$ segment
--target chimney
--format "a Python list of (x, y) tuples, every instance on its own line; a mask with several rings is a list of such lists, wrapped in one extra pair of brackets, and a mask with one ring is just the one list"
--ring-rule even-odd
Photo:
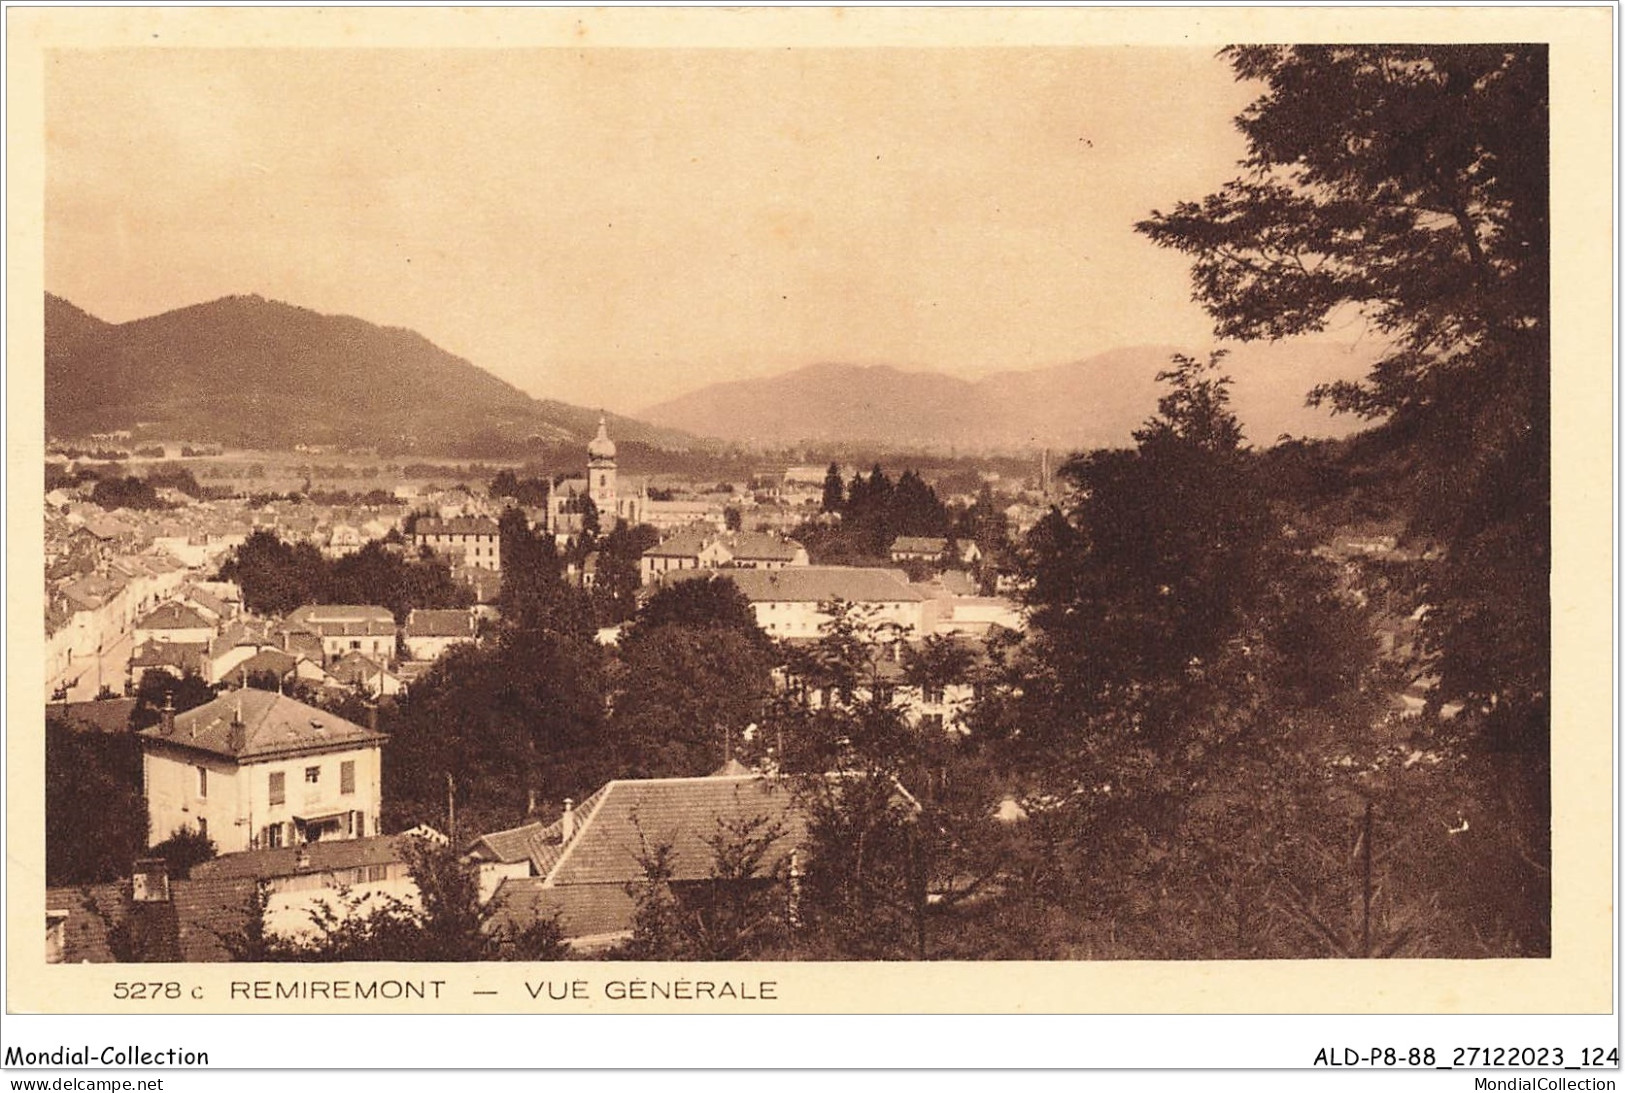
[(235, 754), (240, 754), (246, 747), (246, 726), (242, 714), (241, 691), (239, 695), (233, 717), (228, 729), (228, 748)]
[(370, 731), (374, 732), (378, 732), (378, 702), (374, 700), (368, 700), (364, 702), (367, 713), (367, 726)]
[(527, 817), (534, 815), (536, 808), (536, 792), (533, 788), (527, 791), (527, 809), (526, 813)]
[(166, 701), (161, 713), (161, 733), (165, 736), (171, 736), (174, 732), (174, 718), (175, 712), (173, 704), (172, 691), (166, 694)]
[(568, 844), (575, 832), (576, 820), (573, 807), (573, 799), (565, 798), (563, 805), (563, 811), (560, 822), (561, 835), (560, 839), (561, 845)]
[(170, 898), (167, 860), (160, 858), (138, 859), (132, 872), (132, 897), (136, 903), (168, 902)]

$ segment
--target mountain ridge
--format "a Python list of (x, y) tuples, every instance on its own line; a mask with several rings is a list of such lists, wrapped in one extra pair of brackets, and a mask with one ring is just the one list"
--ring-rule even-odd
[[(1182, 348), (1167, 345), (1121, 347), (1066, 363), (1033, 369), (1005, 369), (972, 379), (929, 370), (908, 370), (885, 364), (817, 363), (767, 377), (720, 382), (639, 410), (643, 420), (728, 442), (776, 446), (827, 443), (885, 443), (937, 449), (999, 451), (1123, 446), (1132, 443), (1132, 432), (1155, 414), (1163, 388), (1154, 378)], [(1318, 343), (1247, 345), (1230, 348), (1223, 369), (1234, 378), (1233, 404), (1251, 443), (1267, 445), (1281, 436), (1344, 436), (1365, 426), (1364, 422), (1305, 405), (1307, 391), (1317, 383), (1364, 376), (1379, 352), (1377, 346)]]
[[(120, 323), (107, 323), (55, 294), (45, 293), (45, 413), (48, 434), (68, 436), (135, 428), (246, 447), (288, 448), (298, 444), (395, 445), (426, 452), (469, 448), (584, 443), (595, 431), (600, 412), (551, 399), (537, 399), (405, 327), (379, 325), (351, 315), (332, 315), (253, 294), (227, 296)], [(696, 438), (619, 415), (609, 415), (617, 440), (667, 447), (689, 447)]]

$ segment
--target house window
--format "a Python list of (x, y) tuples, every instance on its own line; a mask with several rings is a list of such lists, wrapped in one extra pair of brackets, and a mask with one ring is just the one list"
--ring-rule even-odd
[(930, 714), (922, 716), (920, 723), (922, 728), (929, 731), (941, 732), (943, 729), (943, 717), (939, 714)]
[(358, 640), (352, 640), (349, 644), (351, 650), (355, 650), (359, 651), (361, 648), (361, 642)]
[(284, 804), (286, 799), (285, 778), (285, 772), (274, 772), (269, 774), (268, 795), (270, 805), (275, 806)]
[(268, 849), (280, 848), (283, 844), (283, 825), (279, 823), (267, 825), (264, 830), (262, 837), (262, 845)]
[(355, 837), (360, 838), (365, 836), (365, 813), (358, 811), (353, 815), (355, 816), (354, 831)]
[(201, 766), (196, 767), (197, 779), (197, 796), (201, 798), (206, 798), (208, 794), (207, 768)]
[(928, 704), (941, 704), (944, 700), (944, 690), (942, 686), (938, 685), (929, 685), (924, 688), (924, 701)]
[(341, 761), (340, 776), (340, 794), (353, 794), (355, 790), (355, 761)]
[(320, 775), (320, 766), (311, 766), (304, 769), (304, 779), (306, 783), (311, 784), (319, 783)]

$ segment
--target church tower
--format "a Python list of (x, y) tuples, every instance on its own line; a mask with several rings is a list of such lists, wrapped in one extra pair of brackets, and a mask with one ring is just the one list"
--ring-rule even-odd
[(601, 414), (597, 434), (588, 446), (588, 491), (597, 509), (602, 526), (606, 531), (612, 528), (618, 515), (616, 446), (608, 435), (605, 415)]

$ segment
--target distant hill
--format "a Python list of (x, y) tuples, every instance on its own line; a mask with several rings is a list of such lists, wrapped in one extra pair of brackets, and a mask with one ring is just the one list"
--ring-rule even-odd
[[(885, 366), (817, 364), (773, 377), (716, 384), (645, 409), (639, 416), (653, 423), (734, 442), (770, 446), (824, 443), (873, 444), (944, 451), (1005, 451), (1046, 447), (1064, 449), (1128, 445), (1133, 431), (1155, 413), (1157, 398), (1167, 389), (1155, 381), (1176, 348), (1144, 346), (1108, 351), (1077, 362), (1037, 370), (1000, 372), (973, 382), (935, 372), (908, 372)], [(1233, 402), (1250, 442), (1264, 446), (1284, 433), (1299, 436), (1342, 436), (1360, 429), (1363, 421), (1304, 406), (1307, 391), (1319, 382), (1364, 376), (1378, 350), (1328, 343), (1235, 346), (1224, 366), (1234, 379)]]
[[(65, 437), (120, 430), (248, 447), (290, 448), (297, 444), (406, 445), (426, 453), (583, 443), (596, 431), (599, 411), (532, 397), (410, 331), (378, 326), (354, 317), (328, 315), (255, 296), (234, 296), (116, 325), (93, 317), (62, 298), (45, 295), (45, 409), (47, 434)], [(613, 415), (610, 428), (618, 441), (669, 447), (686, 447), (694, 438)]]

